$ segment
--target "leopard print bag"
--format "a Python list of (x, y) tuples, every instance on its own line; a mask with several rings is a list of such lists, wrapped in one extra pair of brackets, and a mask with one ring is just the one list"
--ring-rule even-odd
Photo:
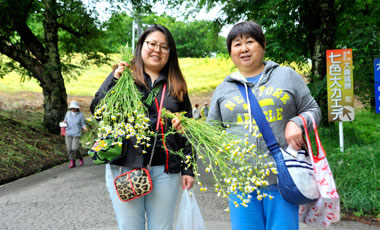
[(144, 168), (137, 168), (124, 173), (120, 175), (115, 178), (114, 183), (118, 196), (121, 201), (126, 202), (148, 194), (152, 191), (153, 187), (151, 178), (148, 169)]

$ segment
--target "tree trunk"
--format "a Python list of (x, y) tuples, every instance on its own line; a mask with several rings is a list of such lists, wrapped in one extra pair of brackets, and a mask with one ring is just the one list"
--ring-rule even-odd
[(326, 69), (326, 49), (335, 49), (335, 41), (336, 19), (336, 14), (335, 9), (334, 0), (322, 0), (318, 6), (319, 10), (317, 8), (316, 11), (320, 13), (315, 15), (318, 17), (319, 24), (319, 28), (317, 28), (317, 32), (315, 33), (314, 48), (312, 55), (312, 73), (314, 76), (318, 76), (318, 80), (322, 80), (326, 75), (327, 70)]
[(59, 128), (58, 123), (64, 119), (64, 116), (67, 110), (67, 96), (63, 79), (62, 74), (61, 62), (60, 59), (58, 45), (57, 3), (55, 0), (44, 0), (45, 7), (44, 18), (44, 28), (46, 57), (49, 61), (44, 64), (44, 68), (48, 75), (47, 77), (48, 81), (43, 81), (45, 82), (40, 84), (43, 89), (44, 99), (44, 124), (48, 131), (52, 133), (59, 133)]
[[(312, 17), (310, 25), (309, 43), (311, 52), (311, 58), (312, 66), (311, 73), (313, 77), (310, 83), (312, 84), (314, 80), (315, 81), (325, 81), (327, 72), (326, 67), (326, 50), (335, 48), (336, 13), (334, 0), (317, 0), (309, 6), (312, 9), (310, 17)], [(328, 85), (324, 84), (324, 89), (319, 91), (320, 92), (316, 98), (317, 101), (321, 109), (323, 115), (322, 118), (322, 124), (326, 126), (328, 123), (328, 115), (327, 90), (327, 86)]]
[(43, 87), (44, 103), (44, 126), (47, 128), (48, 132), (58, 134), (60, 129), (59, 126), (59, 122), (63, 120), (67, 109), (67, 97), (65, 89), (64, 84), (60, 83), (55, 83), (53, 81), (51, 87)]

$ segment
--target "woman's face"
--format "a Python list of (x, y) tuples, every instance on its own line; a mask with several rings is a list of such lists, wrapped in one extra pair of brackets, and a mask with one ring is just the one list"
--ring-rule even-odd
[(265, 52), (264, 48), (252, 37), (245, 35), (236, 37), (231, 44), (231, 58), (234, 63), (239, 70), (239, 71), (248, 73), (255, 72), (261, 68), (263, 64), (263, 60)]
[[(158, 74), (166, 64), (168, 60), (169, 56), (169, 52), (163, 52), (163, 48), (168, 48), (168, 43), (166, 37), (162, 32), (158, 31), (154, 31), (147, 36), (142, 47), (142, 51), (141, 51), (143, 63), (144, 63), (144, 71), (149, 74), (153, 72), (153, 73)], [(153, 49), (151, 48), (154, 47)]]

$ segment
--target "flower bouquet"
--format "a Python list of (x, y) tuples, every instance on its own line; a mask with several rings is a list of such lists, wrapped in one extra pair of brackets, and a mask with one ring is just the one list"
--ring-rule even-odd
[[(122, 140), (134, 137), (136, 138), (135, 148), (142, 148), (143, 153), (146, 153), (145, 149), (149, 147), (149, 141), (152, 136), (155, 135), (153, 131), (149, 130), (149, 119), (147, 116), (147, 109), (141, 101), (142, 96), (135, 85), (131, 70), (130, 68), (126, 68), (123, 72), (120, 78), (112, 89), (107, 92), (105, 96), (96, 107), (93, 118), (100, 121), (97, 127), (97, 138), (93, 147), (93, 152), (98, 152), (102, 150), (107, 150), (114, 146), (118, 146), (121, 153)], [(122, 60), (129, 61), (133, 59), (133, 56), (130, 48), (128, 46), (121, 48)]]
[[(207, 123), (206, 122), (185, 117), (183, 114), (174, 114), (166, 110), (162, 110), (162, 115), (169, 118), (179, 117), (183, 130), (183, 135), (190, 143), (197, 154), (197, 158), (200, 159), (205, 167), (205, 173), (211, 174), (215, 182), (214, 186), (217, 195), (224, 198), (228, 198), (228, 194), (235, 193), (241, 202), (234, 201), (235, 207), (242, 206), (247, 207), (252, 197), (250, 193), (257, 191), (257, 199), (261, 200), (266, 197), (273, 198), (270, 194), (263, 191), (268, 184), (266, 179), (271, 173), (278, 174), (275, 165), (271, 162), (267, 160), (269, 154), (262, 154), (256, 148), (256, 146), (248, 142), (248, 136), (243, 140), (239, 136), (228, 133), (219, 125)], [(201, 173), (195, 157), (186, 156), (180, 152), (176, 152), (183, 157), (183, 162), (193, 169), (201, 191), (207, 191), (207, 187), (200, 180)], [(226, 211), (230, 211), (227, 207)]]

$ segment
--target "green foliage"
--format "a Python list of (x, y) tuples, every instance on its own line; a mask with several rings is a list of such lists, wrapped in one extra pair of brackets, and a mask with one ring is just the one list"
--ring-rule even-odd
[[(354, 92), (362, 102), (374, 108), (373, 85), (373, 59), (379, 57), (380, 53), (379, 31), (377, 25), (379, 11), (378, 2), (371, 0), (344, 0), (328, 1), (278, 0), (262, 1), (256, 0), (197, 0), (198, 5), (211, 7), (217, 5), (223, 4), (222, 10), (227, 16), (216, 21), (221, 24), (231, 24), (243, 20), (254, 20), (264, 27), (267, 42), (266, 57), (279, 63), (294, 62), (301, 65), (312, 59), (314, 64), (325, 65), (325, 49), (353, 48), (354, 80)], [(313, 66), (318, 71), (313, 73), (318, 80), (325, 78), (324, 69)], [(325, 90), (319, 91), (314, 86), (314, 91), (320, 103), (327, 94)], [(332, 40), (328, 47), (322, 46), (321, 50), (316, 49), (322, 44), (317, 43)], [(175, 2), (190, 2), (185, 0), (178, 0)], [(323, 105), (323, 113), (327, 107)], [(315, 59), (320, 62), (314, 63)]]
[[(0, 5), (0, 17), (3, 21), (0, 25), (0, 53), (5, 55), (12, 60), (5, 62), (1, 60), (1, 64), (5, 64), (5, 68), (0, 68), (0, 76), (4, 76), (7, 71), (17, 71), (24, 78), (35, 78), (44, 91), (44, 124), (50, 133), (59, 133), (59, 127), (55, 124), (63, 118), (67, 103), (67, 96), (64, 84), (64, 78), (75, 77), (86, 66), (90, 64), (100, 65), (109, 62), (108, 54), (111, 50), (103, 42), (104, 32), (100, 27), (97, 17), (96, 0), (83, 1), (79, 0), (67, 0), (63, 1), (53, 0), (47, 0), (41, 1), (37, 0), (23, 1), (1, 0)], [(141, 10), (149, 10), (151, 1), (141, 0), (132, 0), (132, 7), (135, 7), (137, 12)], [(81, 53), (81, 59), (77, 65), (70, 63), (75, 53)], [(127, 2), (123, 0), (109, 0), (108, 2), (121, 4)]]
[(378, 178), (380, 172), (379, 167), (379, 152), (380, 146), (377, 142), (371, 145), (353, 145), (346, 149), (344, 153), (340, 152), (337, 147), (334, 153), (328, 158), (334, 175), (338, 191), (341, 197), (342, 210), (346, 213), (350, 213), (359, 211), (365, 214), (374, 215), (380, 212), (380, 192), (378, 189), (380, 185), (380, 178)]
[(13, 70), (17, 68), (15, 67), (16, 63), (9, 60), (10, 59), (2, 55), (0, 55), (0, 79), (4, 78), (5, 75), (13, 71)]
[(105, 32), (105, 36), (103, 40), (105, 46), (109, 49), (114, 53), (118, 53), (119, 51), (119, 47), (124, 46), (127, 44), (132, 44), (132, 27), (133, 17), (125, 15), (127, 14), (125, 13), (116, 13), (118, 14), (113, 14), (111, 18), (107, 21), (103, 23), (103, 25)]
[(218, 30), (211, 21), (197, 21), (193, 22), (177, 22), (169, 26), (170, 31), (172, 31), (175, 40), (179, 57), (206, 57), (216, 53), (221, 53), (225, 50), (223, 46), (219, 45), (224, 41), (222, 37), (218, 36)]
[(360, 97), (361, 102), (368, 106), (368, 105), (372, 104), (373, 109), (374, 101), (373, 92), (374, 78), (373, 65), (375, 58), (380, 58), (380, 43), (379, 36), (380, 34), (377, 26), (378, 16), (380, 13), (380, 9), (378, 6), (378, 2), (372, 0), (344, 1), (340, 0), (339, 3), (344, 5), (341, 10), (337, 21), (338, 25), (336, 34), (337, 40), (337, 48), (353, 48), (354, 80), (354, 94)]
[[(80, 68), (91, 60), (95, 63), (103, 63), (108, 60), (107, 56), (96, 55), (97, 52), (110, 53), (102, 44), (101, 37), (103, 37), (103, 31), (97, 28), (97, 21), (87, 11), (81, 1), (71, 0), (57, 3), (57, 8), (52, 10), (56, 12), (50, 12), (53, 16), (56, 15), (55, 21), (57, 28), (59, 54), (55, 55), (62, 55), (62, 72), (68, 76), (75, 76)], [(54, 31), (53, 25), (49, 24), (50, 28), (46, 27), (47, 20), (45, 10), (46, 5), (39, 1), (31, 1), (28, 3), (25, 1), (2, 1), (0, 5), (0, 16), (2, 20), (0, 27), (0, 33), (1, 41), (18, 49), (32, 53), (36, 59), (43, 63), (48, 62), (42, 56), (42, 52), (46, 52), (48, 47), (53, 44), (47, 44), (51, 41), (46, 40), (47, 30)], [(36, 72), (25, 63), (29, 53), (21, 53), (26, 57), (16, 56), (11, 54), (4, 47), (0, 52), (10, 56), (12, 59), (3, 64), (9, 68), (2, 68), (0, 72), (0, 76), (3, 76), (10, 71), (16, 71), (25, 78), (36, 77)], [(81, 65), (70, 65), (72, 54), (77, 52), (84, 53)]]
[(380, 144), (379, 140), (380, 132), (380, 121), (377, 114), (367, 111), (360, 111), (356, 113), (355, 121), (351, 122), (344, 122), (344, 141), (345, 151), (340, 153), (339, 146), (339, 140), (338, 136), (339, 130), (337, 122), (330, 128), (319, 128), (319, 134), (330, 164), (341, 200), (341, 208), (346, 213), (360, 213), (363, 215), (375, 215), (380, 212), (380, 177), (380, 163), (379, 159), (380, 155)]
[[(200, 21), (188, 22), (178, 21), (174, 18), (166, 15), (157, 16), (157, 15), (152, 14), (150, 15), (141, 16), (142, 25), (143, 29), (153, 24), (160, 24), (166, 26), (172, 34), (176, 43), (177, 52), (179, 57), (205, 57), (214, 55), (217, 53), (226, 53), (225, 44), (225, 38), (218, 36), (220, 29), (218, 25), (210, 21)], [(132, 22), (135, 17), (121, 13), (119, 14), (115, 14), (107, 21), (103, 25), (105, 32), (105, 37), (103, 40), (105, 46), (114, 52), (118, 52), (118, 47), (123, 46), (132, 42)]]
[[(306, 24), (300, 21), (308, 13), (302, 11), (308, 6), (303, 6), (304, 1), (296, 0), (287, 1), (283, 0), (273, 0), (269, 1), (249, 0), (242, 1), (238, 0), (226, 1), (228, 0), (212, 0), (210, 1), (200, 1), (200, 4), (205, 4), (209, 6), (220, 4), (224, 4), (222, 10), (227, 16), (222, 19), (218, 19), (217, 22), (224, 24), (231, 24), (243, 20), (252, 20), (257, 22), (263, 26), (266, 36), (267, 43), (266, 54), (270, 59), (279, 63), (294, 62), (298, 64), (305, 64), (310, 57), (310, 53), (308, 45), (307, 36), (309, 32)], [(298, 11), (296, 7), (302, 7)]]

